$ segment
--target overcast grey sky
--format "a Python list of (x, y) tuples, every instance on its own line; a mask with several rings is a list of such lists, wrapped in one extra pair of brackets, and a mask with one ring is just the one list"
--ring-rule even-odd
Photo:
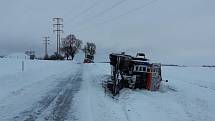
[[(152, 60), (164, 63), (194, 64), (214, 64), (215, 60), (215, 33), (214, 35), (215, 29), (215, 0), (159, 0), (151, 4), (146, 7), (133, 12), (125, 16), (122, 16), (112, 20), (111, 19), (138, 7), (147, 4), (151, 0), (126, 0), (121, 4), (110, 10), (108, 10), (111, 6), (121, 0), (0, 0), (0, 13), (1, 17), (0, 22), (0, 54), (3, 55), (16, 52), (23, 52), (28, 49), (35, 50), (38, 55), (42, 55), (43, 53), (42, 36), (51, 36), (51, 44), (49, 48), (49, 55), (55, 51), (55, 35), (52, 31), (52, 17), (62, 17), (64, 20), (64, 36), (71, 33), (74, 34), (85, 42), (92, 41), (96, 43), (98, 50), (103, 51), (98, 53), (98, 56), (105, 52), (126, 51), (133, 53), (137, 51), (145, 52)], [(105, 10), (107, 11), (103, 14), (97, 17), (94, 17)], [(91, 6), (92, 6), (93, 7), (86, 12), (82, 12)]]

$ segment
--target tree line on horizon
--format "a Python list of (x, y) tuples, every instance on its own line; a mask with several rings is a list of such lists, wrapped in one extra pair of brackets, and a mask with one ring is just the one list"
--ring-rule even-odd
[(93, 43), (87, 42), (85, 46), (84, 44), (84, 47), (82, 47), (83, 43), (83, 41), (77, 38), (76, 37), (75, 35), (71, 34), (62, 39), (60, 51), (59, 55), (56, 51), (53, 55), (50, 56), (46, 55), (45, 54), (44, 60), (62, 60), (66, 59), (69, 60), (69, 59), (73, 60), (75, 56), (79, 51), (83, 51), (85, 53), (85, 57), (86, 57), (86, 53), (89, 53), (93, 55), (96, 53), (96, 47), (95, 43)]

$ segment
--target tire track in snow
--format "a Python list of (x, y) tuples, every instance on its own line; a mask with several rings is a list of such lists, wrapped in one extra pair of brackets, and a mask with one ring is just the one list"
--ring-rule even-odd
[(50, 114), (47, 116), (45, 118), (46, 121), (61, 121), (66, 120), (67, 113), (69, 112), (72, 102), (74, 94), (78, 92), (79, 91), (82, 79), (82, 73), (80, 73), (76, 75), (75, 79), (74, 79), (65, 87), (63, 93), (59, 95), (57, 99), (56, 104)]
[(80, 71), (79, 71), (74, 75), (70, 75), (70, 76), (66, 78), (60, 83), (52, 90), (48, 92), (46, 96), (44, 97), (37, 103), (32, 107), (22, 112), (17, 116), (16, 116), (12, 119), (15, 121), (34, 121), (38, 119), (46, 110), (47, 109), (52, 105), (54, 105), (54, 107), (52, 113), (43, 120), (56, 121), (61, 121), (64, 119), (65, 119), (67, 113), (70, 108), (70, 105), (72, 101), (73, 95), (79, 90), (81, 79), (82, 72)]
[(215, 88), (212, 88), (208, 86), (204, 85), (196, 84), (194, 82), (195, 85), (201, 88), (208, 89), (214, 91), (215, 91)]
[(130, 120), (127, 110), (128, 111), (126, 107), (126, 105), (123, 105), (122, 109), (125, 115), (127, 121), (131, 121)]

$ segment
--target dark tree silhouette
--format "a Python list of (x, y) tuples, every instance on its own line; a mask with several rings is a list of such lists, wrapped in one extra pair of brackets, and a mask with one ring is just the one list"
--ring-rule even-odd
[(85, 46), (83, 50), (85, 53), (85, 58), (87, 58), (93, 60), (94, 59), (94, 55), (96, 52), (96, 47), (95, 43), (91, 43), (87, 42), (87, 44)]
[(64, 54), (68, 61), (69, 56), (70, 58), (70, 55), (73, 61), (74, 58), (76, 53), (77, 54), (79, 50), (80, 48), (81, 50), (82, 41), (76, 38), (75, 35), (69, 34), (71, 35), (69, 35), (65, 38), (64, 38), (62, 42), (62, 46), (61, 50)]

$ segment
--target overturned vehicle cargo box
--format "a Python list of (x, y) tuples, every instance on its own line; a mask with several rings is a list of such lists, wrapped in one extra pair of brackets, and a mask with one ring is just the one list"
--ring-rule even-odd
[(124, 53), (119, 54), (113, 53), (109, 55), (111, 68), (111, 81), (110, 79), (107, 83), (107, 87), (111, 92), (114, 95), (118, 94), (121, 89), (125, 87), (126, 88), (137, 89), (135, 88), (144, 89), (155, 91), (159, 89), (162, 78), (161, 75), (161, 64), (157, 63), (150, 63), (148, 59), (145, 58), (145, 54), (143, 53), (138, 53), (136, 57), (133, 57)]

